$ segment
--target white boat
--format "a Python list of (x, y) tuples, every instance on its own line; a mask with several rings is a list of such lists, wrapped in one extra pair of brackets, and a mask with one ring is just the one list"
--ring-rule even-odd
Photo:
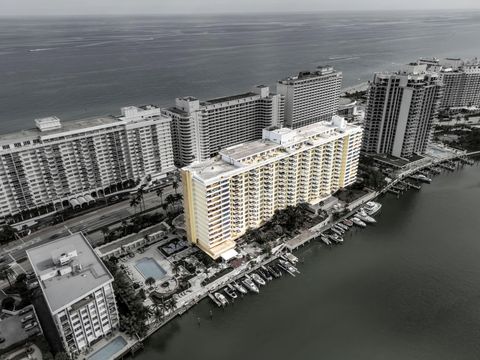
[(342, 235), (344, 233), (342, 232), (337, 229), (333, 227), (329, 229), (334, 233), (338, 235)]
[(365, 211), (368, 215), (373, 215), (377, 213), (381, 208), (382, 206), (382, 204), (372, 201), (370, 201), (366, 203), (364, 207)]
[(251, 291), (257, 293), (259, 293), (259, 289), (258, 288), (249, 276), (247, 275), (242, 281), (245, 286)]
[(288, 252), (284, 254), (284, 257), (294, 265), (298, 262), (298, 258), (291, 253)]
[(279, 264), (283, 265), (284, 269), (285, 267), (287, 271), (292, 273), (292, 274), (296, 272), (299, 273), (299, 271), (291, 264), (287, 261), (285, 261), (281, 259), (279, 259)]
[(337, 226), (341, 228), (345, 231), (346, 231), (350, 228), (348, 226), (341, 223), (337, 223)]
[(360, 218), (354, 217), (350, 219), (352, 220), (352, 222), (356, 225), (362, 227), (366, 227), (366, 223), (359, 219)]
[(222, 306), (226, 306), (228, 303), (228, 301), (224, 295), (218, 292), (215, 292), (214, 295), (217, 300), (218, 300), (221, 305)]
[(343, 243), (343, 238), (339, 236), (335, 235), (333, 235), (329, 237), (335, 242), (338, 243)]
[(266, 284), (265, 280), (259, 275), (256, 273), (252, 273), (251, 276), (254, 282), (258, 284), (258, 285), (265, 286)]
[(428, 183), (431, 183), (432, 179), (429, 178), (423, 174), (417, 174), (419, 175), (415, 175), (411, 177), (413, 178), (420, 181)]
[(248, 292), (246, 288), (236, 282), (233, 282), (232, 284), (236, 290), (240, 292), (242, 294), (247, 294)]
[(359, 219), (367, 223), (374, 223), (377, 221), (372, 217), (371, 217), (368, 215), (366, 213), (363, 209), (360, 209), (360, 210), (356, 215)]
[(321, 240), (327, 245), (331, 245), (331, 242), (330, 241), (326, 236), (322, 235), (321, 236)]
[(235, 291), (229, 287), (226, 287), (224, 290), (224, 291), (226, 294), (227, 295), (232, 299), (236, 299), (237, 297), (237, 295)]

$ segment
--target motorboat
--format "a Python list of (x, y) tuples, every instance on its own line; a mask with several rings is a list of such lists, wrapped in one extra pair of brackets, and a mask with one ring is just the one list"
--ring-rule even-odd
[(232, 299), (236, 299), (237, 297), (237, 295), (235, 291), (228, 287), (227, 286), (224, 290), (225, 293)]
[(366, 223), (374, 223), (377, 221), (372, 217), (371, 217), (368, 215), (366, 213), (363, 209), (359, 209), (361, 210), (356, 214), (356, 217), (360, 219), (360, 220), (365, 222)]
[(218, 292), (216, 292), (215, 291), (214, 296), (218, 301), (221, 305), (222, 306), (226, 306), (228, 303), (228, 301), (226, 297), (222, 294)]
[(347, 226), (350, 227), (354, 225), (352, 221), (348, 219), (345, 219), (341, 222)]
[(336, 234), (340, 236), (343, 235), (343, 232), (338, 230), (339, 229), (337, 229), (333, 227), (329, 229), (331, 230), (331, 231)]
[(382, 204), (372, 201), (370, 201), (365, 204), (364, 209), (367, 214), (372, 216), (378, 212), (381, 209), (382, 205)]
[(293, 274), (298, 271), (294, 266), (287, 261), (285, 261), (281, 259), (279, 259), (279, 265), (282, 265), (289, 273)]
[(251, 276), (255, 283), (259, 284), (257, 285), (265, 286), (266, 284), (265, 280), (259, 275), (256, 273), (252, 273)]
[(331, 245), (331, 244), (330, 240), (326, 237), (327, 236), (321, 235), (321, 237), (320, 237), (323, 242), (327, 245)]
[(330, 237), (334, 242), (339, 243), (343, 243), (343, 238), (339, 236), (335, 235), (331, 235)]
[(298, 258), (291, 253), (288, 252), (284, 254), (284, 258), (294, 265), (298, 262)]
[(274, 280), (273, 279), (273, 278), (271, 274), (270, 274), (268, 270), (263, 267), (260, 269), (258, 269), (258, 270), (262, 277), (268, 281)]
[(282, 276), (283, 275), (281, 271), (277, 269), (274, 265), (270, 266), (267, 266), (267, 270), (276, 278), (278, 278)]
[(246, 288), (240, 284), (236, 283), (238, 282), (233, 282), (232, 284), (236, 290), (240, 292), (242, 294), (247, 294), (248, 292)]
[(343, 224), (344, 223), (337, 223), (337, 226), (341, 228), (345, 231), (346, 231), (350, 228), (348, 226)]
[(242, 280), (242, 282), (247, 288), (249, 290), (256, 293), (259, 293), (259, 289), (248, 275)]
[(417, 175), (413, 175), (412, 178), (426, 183), (431, 183), (432, 180), (433, 179), (429, 178), (423, 174), (419, 174)]
[(352, 220), (352, 222), (356, 225), (362, 227), (366, 227), (366, 223), (359, 219), (360, 218), (354, 217), (350, 219)]

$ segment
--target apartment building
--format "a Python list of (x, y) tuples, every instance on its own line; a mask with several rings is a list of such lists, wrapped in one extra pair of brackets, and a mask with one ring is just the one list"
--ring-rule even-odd
[(294, 129), (313, 123), (321, 121), (328, 121), (337, 113), (339, 98), (342, 82), (342, 73), (329, 66), (319, 67), (314, 71), (305, 71), (301, 72), (296, 76), (289, 77), (277, 83), (277, 93), (285, 96), (285, 126)]
[(409, 158), (416, 153), (424, 153), (431, 137), (432, 126), (438, 113), (443, 94), (443, 87), (438, 74), (427, 70), (427, 65), (414, 63), (406, 66), (398, 72), (386, 73), (377, 73), (369, 86), (364, 128), (365, 132), (363, 140), (363, 151), (367, 153), (383, 153), (405, 158)]
[(103, 263), (96, 255), (85, 237), (80, 232), (72, 235), (49, 242), (28, 250), (27, 255), (37, 277), (49, 310), (61, 339), (65, 350), (70, 356), (75, 356), (95, 342), (112, 332), (119, 325), (119, 316), (116, 305), (112, 284), (113, 278)]
[(347, 124), (343, 118), (334, 116), (332, 121), (314, 123), (295, 130), (286, 128), (263, 130), (263, 139), (238, 145), (221, 150), (218, 157), (201, 162), (196, 162), (181, 170), (184, 193), (184, 201), (187, 236), (190, 242), (195, 244), (213, 258), (217, 258), (227, 251), (235, 248), (235, 241), (249, 229), (258, 227), (272, 217), (275, 211), (304, 202), (314, 204), (326, 198), (339, 189), (354, 183), (356, 178), (362, 134), (362, 128)]
[(59, 208), (66, 206), (78, 207), (91, 202), (105, 194), (129, 187), (137, 181), (149, 177), (153, 178), (162, 177), (174, 169), (172, 142), (170, 129), (171, 119), (162, 115), (158, 107), (150, 106), (122, 108), (122, 116), (108, 116), (62, 122), (56, 117), (35, 120), (36, 128), (0, 136), (0, 218), (40, 207)]
[(444, 93), (441, 104), (441, 108), (452, 108), (469, 107), (473, 106), (480, 107), (480, 62), (477, 58), (465, 60), (458, 58), (447, 58), (442, 60), (435, 58), (430, 59), (420, 59), (419, 63), (427, 65), (429, 71), (436, 72), (439, 74), (439, 78), (442, 82), (444, 86)]
[(172, 118), (172, 133), (175, 161), (177, 165), (184, 166), (196, 161), (201, 161), (216, 155), (222, 148), (261, 138), (263, 129), (272, 126), (282, 127), (283, 123), (283, 96), (270, 93), (269, 87), (261, 85), (255, 87), (249, 92), (242, 94), (213, 99), (201, 102), (193, 97), (187, 97), (177, 98), (174, 107), (163, 110), (163, 114)]

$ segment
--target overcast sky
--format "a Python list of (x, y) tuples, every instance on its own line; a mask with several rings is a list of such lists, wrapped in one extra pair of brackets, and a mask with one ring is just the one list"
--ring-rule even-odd
[(341, 10), (378, 10), (441, 9), (480, 9), (480, 0), (349, 0), (0, 0), (0, 15), (84, 15), (146, 14), (150, 13), (159, 14), (184, 13), (188, 14), (205, 13), (258, 12), (265, 12)]

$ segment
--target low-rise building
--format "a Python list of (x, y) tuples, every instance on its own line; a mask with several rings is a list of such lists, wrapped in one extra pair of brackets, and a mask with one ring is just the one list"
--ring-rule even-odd
[(27, 255), (35, 273), (52, 317), (64, 346), (65, 351), (72, 355), (78, 354), (117, 328), (119, 323), (119, 315), (117, 309), (112, 285), (113, 277), (103, 263), (95, 253), (85, 237), (80, 232), (69, 236), (40, 245), (27, 251)]
[(250, 142), (221, 150), (217, 158), (191, 164), (181, 170), (184, 193), (185, 221), (188, 239), (212, 257), (217, 258), (223, 253), (235, 247), (235, 240), (241, 236), (249, 229), (258, 227), (273, 216), (275, 211), (304, 202), (314, 204), (326, 198), (339, 189), (354, 183), (356, 179), (362, 133), (361, 127), (348, 125), (342, 117), (334, 116), (332, 121), (315, 123), (295, 130), (287, 128), (264, 130), (262, 140)]

